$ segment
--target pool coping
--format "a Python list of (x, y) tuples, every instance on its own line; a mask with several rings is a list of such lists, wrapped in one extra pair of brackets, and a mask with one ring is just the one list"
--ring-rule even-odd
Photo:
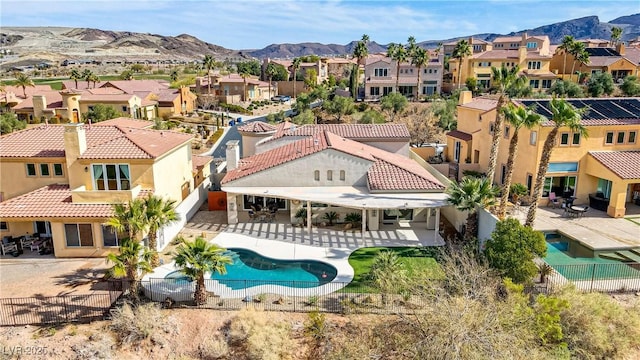
[[(209, 241), (224, 248), (240, 248), (252, 251), (266, 257), (278, 260), (310, 260), (324, 262), (334, 267), (337, 272), (336, 277), (330, 282), (320, 286), (308, 288), (295, 288), (278, 285), (261, 285), (248, 288), (234, 290), (216, 280), (205, 281), (206, 290), (222, 298), (241, 298), (250, 297), (265, 293), (284, 295), (290, 295), (295, 292), (295, 295), (307, 297), (317, 295), (325, 295), (340, 290), (354, 279), (354, 270), (348, 262), (349, 255), (357, 249), (341, 248), (329, 248), (298, 244), (294, 244), (275, 240), (259, 239), (245, 235), (224, 233)], [(177, 270), (173, 262), (158, 267), (151, 273), (145, 275), (142, 280), (142, 286), (146, 296), (154, 301), (163, 301), (170, 297), (173, 301), (187, 301), (192, 300), (195, 289), (195, 282), (187, 283), (178, 283), (174, 281), (162, 281), (168, 274)]]

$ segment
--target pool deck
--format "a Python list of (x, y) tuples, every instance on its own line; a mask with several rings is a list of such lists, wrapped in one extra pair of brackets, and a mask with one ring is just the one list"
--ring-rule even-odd
[[(593, 209), (591, 209), (582, 217), (568, 217), (564, 216), (564, 210), (546, 207), (542, 207), (537, 210), (536, 217), (533, 228), (542, 231), (557, 231), (569, 237), (577, 240), (596, 251), (602, 250), (635, 248), (640, 247), (640, 221), (635, 222), (631, 221), (627, 218), (611, 218), (604, 212)], [(524, 222), (527, 208), (523, 208), (523, 210), (515, 214), (515, 217)]]

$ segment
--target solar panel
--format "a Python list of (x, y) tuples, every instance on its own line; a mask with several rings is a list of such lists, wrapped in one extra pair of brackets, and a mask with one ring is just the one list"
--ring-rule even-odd
[(617, 51), (611, 48), (601, 48), (597, 47), (599, 48), (587, 48), (585, 49), (587, 53), (591, 56), (621, 56)]
[(640, 100), (636, 99), (622, 99), (618, 100), (615, 100), (616, 105), (623, 108), (627, 111), (632, 114), (632, 118), (640, 118)]
[[(640, 99), (567, 99), (568, 102), (577, 108), (588, 108), (587, 112), (582, 117), (584, 120), (615, 119), (640, 119)], [(535, 106), (536, 112), (551, 119), (552, 113), (549, 108), (550, 100), (518, 100), (525, 106)]]

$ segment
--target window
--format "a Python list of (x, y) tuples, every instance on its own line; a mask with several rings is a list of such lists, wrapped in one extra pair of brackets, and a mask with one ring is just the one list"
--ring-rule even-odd
[(636, 131), (630, 131), (628, 137), (628, 143), (630, 144), (634, 144), (636, 141)]
[(577, 178), (576, 176), (560, 176), (558, 177), (546, 177), (544, 183), (542, 197), (548, 197), (550, 192), (554, 192), (557, 197), (567, 197), (575, 195), (576, 182)]
[(41, 164), (40, 165), (40, 175), (43, 176), (50, 176), (50, 171), (49, 164), (45, 163)]
[(605, 140), (605, 144), (613, 144), (613, 140), (614, 134), (613, 132), (607, 132), (606, 135)]
[(489, 132), (491, 134), (493, 134), (495, 129), (495, 126), (493, 122), (490, 123)]
[(9, 230), (8, 225), (9, 224), (5, 221), (0, 221), (0, 231), (7, 231)]
[(459, 162), (461, 149), (461, 145), (460, 141), (455, 141), (454, 152), (454, 160), (457, 164)]
[(506, 165), (502, 164), (501, 167), (501, 174), (500, 183), (503, 184), (505, 183), (506, 175)]
[(68, 247), (93, 247), (93, 237), (92, 228), (91, 224), (64, 224), (65, 231), (66, 245)]
[(243, 210), (250, 210), (253, 205), (257, 210), (258, 206), (260, 209), (267, 208), (274, 205), (279, 209), (283, 209), (283, 210), (287, 209), (287, 202), (285, 199), (256, 196), (248, 195), (244, 195), (243, 202)]
[(36, 168), (35, 164), (26, 164), (27, 177), (28, 176), (36, 176)]
[(95, 110), (94, 109), (94, 106), (92, 105), (90, 106), (88, 106), (88, 110), (91, 111)]
[(315, 181), (319, 181), (320, 179), (320, 174), (319, 170), (315, 170), (314, 173), (314, 179)]
[(344, 170), (340, 170), (340, 179), (341, 181), (345, 181), (346, 175), (345, 177), (345, 172)]
[(386, 96), (393, 92), (393, 87), (383, 87), (383, 96)]
[(63, 176), (63, 169), (62, 164), (53, 164), (53, 168), (54, 176)]
[(541, 62), (539, 61), (529, 61), (527, 64), (527, 68), (530, 69), (540, 69), (541, 67)]
[(618, 132), (617, 134), (617, 138), (616, 143), (618, 144), (622, 144), (624, 143), (625, 133), (626, 132)]
[(374, 69), (374, 76), (377, 77), (387, 77), (388, 75), (388, 69), (384, 68), (376, 68), (378, 69)]
[(333, 179), (333, 174), (332, 170), (328, 170), (327, 173), (327, 179), (328, 181), (332, 181)]
[(526, 184), (528, 191), (528, 193), (530, 193), (532, 188), (533, 180), (533, 175), (531, 174), (527, 174), (526, 180)]
[(510, 126), (505, 126), (504, 132), (504, 136), (507, 140), (509, 138), (510, 134)]
[(380, 94), (380, 87), (371, 87), (370, 90), (370, 95), (375, 96), (379, 96)]
[(569, 133), (561, 133), (560, 138), (560, 145), (564, 145), (565, 146), (569, 145)]
[(552, 82), (552, 80), (550, 79), (543, 79), (542, 82), (542, 88), (547, 89), (551, 88)]
[(128, 234), (125, 232), (118, 233), (113, 227), (109, 226), (102, 225), (103, 245), (106, 247), (116, 247), (120, 245), (120, 240), (128, 237)]
[(546, 171), (550, 173), (557, 172), (577, 172), (578, 170), (578, 162), (551, 162), (548, 166), (548, 171)]
[(489, 67), (491, 66), (491, 62), (479, 62), (478, 65), (478, 67)]
[(539, 80), (535, 79), (534, 80), (530, 80), (529, 84), (531, 88), (535, 88), (533, 89), (539, 88)]
[(530, 136), (530, 144), (532, 145), (536, 145), (537, 141), (537, 131), (531, 131)]
[(128, 107), (126, 106), (122, 106), (122, 110), (123, 112), (127, 112), (128, 111)]
[(612, 182), (605, 179), (599, 179), (598, 182), (597, 188), (597, 192), (599, 192), (603, 194), (605, 199), (606, 198), (610, 198), (611, 190), (612, 186)]
[(94, 190), (130, 190), (130, 176), (129, 165), (125, 164), (92, 164), (92, 174), (94, 181)]
[(529, 49), (533, 49), (537, 48), (537, 43), (535, 42), (527, 42), (526, 46), (528, 50)]
[(572, 145), (578, 145), (580, 144), (580, 140), (581, 136), (580, 133), (573, 133), (572, 141)]

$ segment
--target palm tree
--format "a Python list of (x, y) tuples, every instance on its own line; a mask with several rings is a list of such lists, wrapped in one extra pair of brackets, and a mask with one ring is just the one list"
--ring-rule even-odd
[(152, 268), (149, 262), (155, 252), (143, 246), (137, 241), (130, 239), (124, 239), (120, 245), (119, 254), (111, 253), (107, 255), (106, 262), (115, 264), (107, 272), (107, 277), (118, 278), (127, 278), (130, 282), (129, 286), (130, 292), (134, 299), (137, 299), (139, 290), (139, 280), (141, 276), (152, 271)]
[(396, 62), (396, 81), (395, 88), (394, 92), (399, 92), (399, 83), (400, 67), (401, 63), (406, 62), (408, 58), (408, 53), (404, 46), (400, 44), (391, 43), (388, 47), (387, 52), (387, 56)]
[(82, 79), (86, 81), (87, 81), (87, 88), (89, 87), (90, 81), (91, 76), (93, 76), (93, 72), (89, 69), (85, 69), (82, 73)]
[(549, 104), (552, 115), (550, 120), (554, 122), (554, 126), (547, 136), (543, 148), (540, 162), (536, 178), (533, 194), (532, 193), (533, 200), (528, 212), (525, 225), (531, 227), (534, 221), (548, 167), (549, 162), (554, 146), (557, 134), (561, 127), (567, 127), (573, 132), (578, 133), (583, 137), (588, 137), (588, 130), (581, 123), (581, 119), (585, 109), (577, 109), (564, 99), (559, 99), (554, 97)]
[(81, 74), (80, 73), (77, 69), (73, 69), (71, 72), (70, 77), (70, 79), (75, 81), (75, 86), (76, 90), (78, 86), (78, 81), (79, 79), (83, 79)]
[(271, 91), (271, 87), (272, 79), (278, 72), (277, 66), (275, 63), (271, 62), (267, 65), (265, 72), (266, 76), (267, 76), (269, 85), (268, 86), (268, 94), (270, 100), (272, 96)]
[(616, 45), (619, 43), (622, 33), (622, 29), (623, 28), (614, 26), (611, 30), (611, 43), (612, 45)]
[(491, 181), (487, 177), (480, 178), (465, 176), (460, 183), (452, 182), (445, 192), (450, 195), (448, 202), (461, 211), (468, 211), (468, 214), (464, 236), (466, 242), (472, 241), (477, 235), (477, 208), (495, 205), (498, 189), (492, 185)]
[(94, 88), (96, 87), (96, 83), (101, 81), (99, 76), (95, 74), (91, 74), (88, 79), (88, 81), (92, 82)]
[(25, 99), (27, 97), (26, 92), (26, 88), (27, 86), (31, 87), (35, 87), (35, 85), (33, 81), (30, 77), (30, 76), (24, 73), (18, 72), (14, 73), (15, 80), (14, 84), (17, 86), (22, 87), (23, 91), (23, 95)]
[(417, 45), (416, 38), (413, 36), (409, 36), (407, 43), (406, 49), (409, 56), (411, 57), (419, 47)]
[(452, 53), (452, 57), (458, 59), (458, 88), (462, 87), (461, 86), (461, 73), (462, 63), (463, 59), (472, 54), (471, 46), (467, 40), (463, 39), (457, 42)]
[(563, 39), (561, 43), (558, 47), (559, 49), (563, 50), (563, 73), (562, 71), (563, 76), (566, 75), (566, 60), (567, 54), (571, 52), (571, 50), (574, 46), (575, 40), (573, 36), (568, 35), (563, 38)]
[[(590, 61), (590, 57), (588, 52), (585, 49), (577, 54), (576, 59), (580, 64), (586, 64)], [(581, 76), (579, 71), (576, 72), (577, 77), (577, 81), (579, 84), (581, 80)]]
[(203, 65), (206, 70), (207, 70), (208, 84), (208, 95), (212, 94), (211, 93), (211, 70), (215, 68), (216, 63), (215, 60), (212, 55), (205, 55), (203, 61)]
[(295, 57), (292, 63), (293, 79), (293, 97), (296, 98), (296, 89), (297, 75), (297, 71), (299, 68), (302, 61), (301, 62), (301, 58), (297, 57), (296, 59)]
[(507, 121), (513, 128), (513, 134), (510, 141), (509, 152), (506, 168), (506, 171), (498, 213), (499, 218), (504, 219), (513, 175), (515, 159), (518, 151), (519, 131), (522, 127), (530, 129), (540, 124), (545, 118), (534, 111), (533, 109), (524, 107), (517, 107), (512, 104), (508, 104), (502, 111)]
[[(148, 236), (149, 248), (156, 250), (157, 246), (157, 232), (164, 227), (180, 220), (180, 215), (175, 210), (175, 206), (176, 202), (173, 200), (166, 200), (154, 195), (149, 195), (144, 201), (145, 220), (144, 221), (149, 231)], [(151, 259), (151, 263), (152, 267), (157, 267), (159, 263), (158, 253), (154, 253)]]
[(421, 76), (421, 71), (423, 67), (428, 65), (429, 61), (429, 55), (428, 51), (422, 48), (418, 47), (413, 52), (411, 56), (411, 62), (413, 66), (417, 67), (417, 72), (418, 72), (417, 76), (416, 93), (416, 100), (418, 99), (420, 94)]
[(503, 132), (504, 115), (501, 110), (508, 101), (507, 89), (508, 90), (513, 87), (516, 87), (524, 83), (525, 79), (526, 78), (518, 76), (519, 69), (518, 65), (508, 69), (504, 62), (500, 68), (491, 67), (491, 68), (494, 85), (499, 95), (496, 107), (496, 118), (493, 133), (487, 173), (487, 178), (493, 182), (499, 148), (499, 144), (501, 140)]
[(205, 304), (207, 299), (204, 275), (208, 272), (215, 273), (226, 274), (226, 269), (225, 265), (234, 263), (230, 256), (224, 255), (225, 249), (214, 244), (210, 244), (202, 238), (198, 237), (192, 242), (184, 242), (178, 246), (176, 255), (174, 257), (175, 264), (183, 273), (192, 279), (196, 280), (196, 287), (194, 297), (196, 305), (200, 305)]
[(178, 80), (179, 76), (178, 71), (174, 69), (174, 70), (171, 71), (170, 76), (171, 81), (175, 82), (176, 81)]
[(137, 235), (145, 230), (147, 226), (145, 217), (144, 200), (140, 199), (129, 200), (128, 204), (120, 203), (113, 204), (113, 216), (106, 221), (105, 225), (113, 227), (116, 231), (121, 232), (128, 231), (128, 239), (137, 240)]
[[(357, 63), (353, 67), (352, 72), (355, 72), (355, 76), (352, 77), (358, 82), (359, 76), (360, 66), (363, 65), (363, 61), (368, 55), (368, 49), (367, 44), (369, 40), (369, 35), (364, 34), (362, 38), (356, 45), (353, 53), (353, 57), (357, 58)], [(354, 91), (353, 97), (357, 99), (357, 91)], [(357, 90), (357, 84), (353, 87)], [(365, 88), (366, 86), (366, 75), (365, 77)]]
[[(583, 60), (586, 53), (586, 48), (584, 43), (580, 42), (574, 42), (570, 49), (569, 48), (569, 52), (574, 58), (574, 59), (570, 76), (570, 79), (572, 79), (575, 69), (576, 62), (579, 62), (578, 58), (583, 58)], [(587, 55), (587, 61), (588, 59), (588, 53)]]

